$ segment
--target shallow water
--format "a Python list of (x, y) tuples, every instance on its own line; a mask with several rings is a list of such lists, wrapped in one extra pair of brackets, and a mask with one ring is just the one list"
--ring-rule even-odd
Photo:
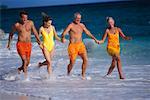
[[(56, 45), (54, 58), (52, 62), (53, 72), (53, 78), (49, 80), (43, 78), (47, 75), (46, 66), (39, 69), (37, 68), (38, 62), (44, 60), (42, 53), (37, 44), (38, 43), (33, 43), (32, 53), (31, 58), (31, 62), (28, 71), (30, 81), (23, 81), (23, 74), (17, 76), (15, 69), (21, 65), (21, 61), (16, 51), (15, 46), (15, 40), (12, 44), (12, 47), (10, 51), (5, 48), (1, 48), (0, 51), (1, 56), (0, 57), (0, 63), (1, 65), (0, 70), (1, 78), (0, 82), (1, 84), (0, 89), (2, 93), (8, 93), (17, 95), (32, 96), (40, 98), (47, 100), (50, 98), (53, 100), (61, 100), (59, 99), (68, 100), (90, 100), (92, 99), (97, 100), (101, 99), (108, 100), (114, 99), (121, 100), (125, 100), (130, 98), (132, 100), (144, 100), (142, 99), (148, 100), (150, 97), (149, 93), (150, 91), (150, 78), (147, 76), (150, 76), (150, 64), (147, 64), (146, 59), (144, 62), (130, 61), (130, 56), (122, 57), (123, 67), (123, 71), (125, 75), (126, 79), (124, 80), (119, 80), (117, 70), (114, 71), (111, 77), (105, 78), (104, 77), (110, 65), (111, 59), (104, 50), (106, 49), (103, 46), (102, 48), (95, 44), (92, 40), (86, 39), (83, 41), (88, 41), (95, 46), (89, 46), (89, 52), (88, 67), (86, 73), (87, 76), (91, 78), (91, 80), (82, 80), (80, 75), (81, 71), (81, 64), (82, 62), (80, 58), (77, 58), (75, 65), (72, 71), (72, 75), (69, 77), (67, 77), (66, 72), (66, 67), (69, 62), (67, 52), (67, 48), (68, 42), (63, 44), (55, 40)], [(93, 55), (97, 52), (100, 56)], [(6, 43), (6, 41), (2, 41), (2, 45)], [(16, 76), (20, 78), (20, 80), (16, 80)], [(101, 51), (97, 51), (100, 47)], [(122, 53), (122, 55), (127, 55), (128, 51), (127, 54)], [(85, 42), (85, 44), (87, 43), (89, 42)], [(4, 45), (1, 46), (4, 47)]]
[[(37, 98), (47, 100), (51, 99), (54, 100), (104, 100), (110, 100), (114, 99), (119, 100), (150, 100), (150, 59), (150, 39), (149, 41), (150, 30), (149, 15), (150, 17), (149, 8), (150, 6), (131, 3), (124, 4), (119, 4), (115, 5), (111, 4), (103, 5), (98, 4), (82, 6), (83, 5), (74, 6), (54, 7), (38, 8), (27, 9), (30, 13), (31, 18), (35, 21), (35, 25), (39, 28), (41, 18), (40, 13), (45, 9), (54, 19), (54, 24), (58, 31), (59, 36), (61, 34), (64, 28), (72, 20), (70, 19), (75, 11), (80, 11), (83, 15), (83, 21), (95, 36), (100, 39), (102, 35), (105, 28), (105, 16), (111, 16), (115, 17), (117, 24), (122, 28), (124, 33), (133, 37), (133, 40), (129, 41), (125, 41), (120, 38), (121, 48), (121, 57), (123, 72), (126, 78), (125, 80), (119, 80), (118, 72), (116, 68), (110, 77), (104, 77), (111, 63), (111, 57), (107, 55), (106, 48), (107, 42), (101, 45), (98, 45), (92, 40), (83, 35), (83, 40), (87, 48), (88, 54), (88, 65), (86, 73), (88, 80), (81, 80), (81, 68), (82, 60), (78, 57), (75, 64), (70, 77), (67, 77), (66, 72), (67, 66), (69, 62), (67, 51), (68, 41), (64, 44), (63, 44), (55, 40), (55, 54), (53, 60), (52, 59), (53, 77), (49, 80), (45, 78), (47, 74), (46, 66), (39, 69), (37, 68), (38, 62), (45, 60), (40, 49), (38, 45), (35, 41), (35, 37), (32, 35), (32, 50), (31, 61), (28, 70), (28, 74), (30, 81), (24, 81), (23, 74), (19, 75), (17, 74), (16, 70), (21, 64), (21, 60), (17, 52), (15, 47), (17, 39), (17, 34), (14, 35), (14, 40), (11, 46), (11, 50), (7, 50), (6, 46), (8, 35), (8, 33), (6, 33), (4, 38), (0, 42), (0, 91), (3, 95), (6, 93), (12, 95), (36, 97)], [(1, 28), (6, 32), (10, 31), (10, 27), (14, 21), (18, 18), (17, 13), (22, 9), (10, 9), (2, 11), (2, 24)], [(61, 18), (60, 17), (63, 12), (67, 12)], [(38, 9), (39, 12), (35, 12)], [(74, 11), (70, 11), (71, 8)], [(55, 8), (59, 8), (59, 10)]]

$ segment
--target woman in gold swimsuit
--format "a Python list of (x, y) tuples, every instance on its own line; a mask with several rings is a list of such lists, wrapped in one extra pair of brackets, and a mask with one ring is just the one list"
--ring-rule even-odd
[(107, 50), (108, 54), (112, 57), (112, 62), (107, 74), (108, 75), (110, 75), (115, 67), (117, 63), (117, 67), (119, 74), (120, 79), (124, 79), (123, 73), (122, 72), (122, 68), (120, 56), (120, 49), (119, 36), (120, 36), (125, 40), (129, 40), (132, 38), (130, 37), (125, 36), (120, 28), (116, 27), (115, 28), (114, 19), (112, 17), (108, 17), (107, 20), (107, 22), (109, 26), (106, 30), (105, 34), (103, 36), (102, 41), (101, 39), (99, 43), (104, 43), (104, 42), (107, 36), (108, 38)]
[[(49, 76), (52, 72), (51, 63), (52, 55), (53, 57), (54, 45), (55, 45), (54, 40), (54, 36), (58, 41), (62, 41), (61, 40), (58, 36), (55, 30), (55, 28), (52, 24), (52, 19), (48, 16), (47, 16), (43, 18), (43, 25), (40, 27), (39, 32), (39, 36), (41, 33), (43, 40), (43, 49), (42, 49), (44, 57), (45, 57), (46, 61), (42, 62), (47, 64), (44, 65), (47, 65), (47, 69)], [(39, 63), (40, 68), (42, 65), (42, 63)]]

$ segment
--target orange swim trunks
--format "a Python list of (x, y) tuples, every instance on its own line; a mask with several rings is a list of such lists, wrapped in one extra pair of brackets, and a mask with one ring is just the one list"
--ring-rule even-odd
[(83, 42), (78, 42), (80, 43), (70, 43), (68, 47), (68, 52), (70, 59), (75, 60), (78, 55), (86, 53), (86, 48)]
[(28, 58), (30, 58), (31, 54), (31, 50), (32, 46), (31, 42), (17, 42), (16, 46), (17, 48), (18, 54), (22, 56), (23, 55), (24, 55)]

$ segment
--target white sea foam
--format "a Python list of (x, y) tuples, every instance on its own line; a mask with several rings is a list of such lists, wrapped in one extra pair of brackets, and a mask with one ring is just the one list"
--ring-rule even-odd
[[(94, 100), (98, 100), (102, 99), (107, 100), (111, 100), (112, 98), (118, 100), (125, 100), (130, 98), (135, 99), (144, 99), (143, 98), (150, 99), (149, 92), (150, 84), (149, 86), (150, 78), (147, 76), (150, 76), (149, 71), (149, 64), (142, 64), (140, 65), (131, 63), (133, 62), (128, 60), (128, 63), (125, 63), (126, 59), (122, 58), (123, 64), (123, 71), (126, 77), (126, 80), (119, 80), (117, 69), (116, 68), (112, 74), (112, 77), (103, 77), (106, 73), (109, 67), (111, 62), (111, 58), (102, 50), (104, 50), (103, 46), (99, 47), (94, 41), (89, 39), (84, 40), (86, 46), (91, 50), (88, 54), (89, 54), (88, 62), (88, 66), (86, 71), (87, 79), (82, 81), (81, 76), (81, 70), (82, 60), (78, 57), (72, 71), (70, 76), (67, 76), (67, 66), (69, 62), (67, 48), (69, 41), (63, 44), (55, 40), (55, 52), (54, 57), (52, 61), (53, 77), (50, 77), (50, 79), (44, 79), (48, 75), (46, 65), (38, 69), (38, 62), (44, 61), (44, 57), (39, 47), (36, 42), (32, 42), (32, 52), (30, 65), (28, 68), (28, 73), (29, 81), (24, 81), (24, 74), (18, 75), (16, 71), (17, 67), (21, 67), (21, 60), (17, 53), (15, 45), (16, 44), (16, 40), (13, 41), (11, 45), (11, 50), (8, 50), (5, 48), (7, 41), (1, 41), (0, 56), (0, 74), (2, 78), (0, 81), (1, 86), (0, 87), (1, 92), (6, 92), (12, 94), (31, 96), (40, 97), (44, 98), (46, 100), (50, 98), (53, 100)], [(17, 39), (16, 35), (13, 37)]]

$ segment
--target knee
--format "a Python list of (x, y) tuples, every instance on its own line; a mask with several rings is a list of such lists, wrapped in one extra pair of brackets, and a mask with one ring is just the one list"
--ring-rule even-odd
[(47, 62), (47, 66), (48, 65), (52, 64), (50, 63), (52, 62), (47, 60), (46, 64)]
[(26, 66), (28, 63), (29, 62), (25, 59), (24, 58), (23, 62)]
[(116, 59), (113, 59), (112, 62), (112, 64), (115, 64), (116, 63)]
[(27, 67), (29, 65), (30, 61), (27, 61)]
[(116, 60), (116, 58), (112, 58), (112, 62), (115, 62)]
[(71, 60), (70, 63), (70, 65), (74, 65), (75, 64), (75, 60)]
[(116, 61), (119, 62), (121, 61), (119, 57), (116, 57)]

